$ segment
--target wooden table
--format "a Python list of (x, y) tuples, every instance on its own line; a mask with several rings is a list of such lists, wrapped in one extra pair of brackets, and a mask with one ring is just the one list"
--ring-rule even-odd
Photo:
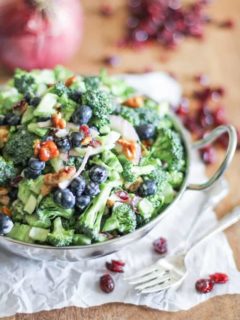
[[(102, 58), (108, 54), (120, 54), (122, 59), (120, 66), (109, 71), (112, 72), (143, 71), (147, 66), (152, 66), (157, 70), (171, 71), (176, 74), (186, 90), (191, 88), (193, 75), (202, 72), (208, 74), (213, 84), (223, 84), (227, 90), (226, 104), (228, 116), (232, 123), (240, 126), (240, 117), (239, 113), (240, 103), (240, 24), (234, 30), (225, 30), (212, 26), (208, 27), (205, 41), (201, 42), (193, 40), (187, 40), (176, 52), (167, 52), (157, 47), (138, 52), (118, 48), (114, 45), (121, 36), (126, 15), (124, 7), (125, 0), (92, 1), (82, 0), (85, 11), (85, 33), (82, 46), (78, 53), (68, 66), (74, 70), (83, 73), (96, 73), (102, 65)], [(240, 320), (240, 295), (229, 295), (214, 298), (186, 312), (170, 313), (151, 310), (146, 308), (115, 303), (89, 309), (71, 308), (48, 312), (42, 312), (31, 315), (18, 315), (4, 320), (46, 320), (82, 319), (86, 320), (95, 319), (103, 320), (127, 319), (132, 320), (136, 319), (189, 320), (206, 319), (217, 320)], [(219, 216), (223, 215), (240, 202), (239, 182), (240, 172), (240, 155), (237, 154), (230, 169), (227, 173), (227, 178), (231, 187), (229, 195), (219, 206), (217, 211)], [(220, 0), (211, 5), (210, 11), (213, 17), (218, 19), (232, 17), (238, 22), (240, 18), (240, 0)], [(232, 247), (237, 265), (240, 266), (240, 222), (226, 231), (227, 236)], [(98, 10), (99, 3), (112, 3), (116, 11), (114, 16), (110, 18), (99, 17)], [(8, 76), (2, 73), (0, 80), (5, 80)], [(208, 167), (209, 174), (214, 170), (215, 166)], [(219, 162), (222, 155), (219, 153)]]

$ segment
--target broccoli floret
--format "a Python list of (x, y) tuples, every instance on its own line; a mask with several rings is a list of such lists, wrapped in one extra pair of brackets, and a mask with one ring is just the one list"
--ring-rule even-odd
[(27, 224), (33, 227), (48, 229), (51, 225), (51, 223), (50, 219), (45, 218), (45, 220), (40, 220), (40, 219), (37, 214), (33, 214), (29, 215), (25, 215), (24, 217)]
[(5, 161), (5, 159), (4, 158), (0, 156), (0, 186), (2, 186), (8, 183), (9, 181), (10, 180), (16, 176), (16, 172), (17, 173), (12, 161)]
[(108, 117), (104, 116), (101, 118), (93, 117), (90, 122), (91, 125), (96, 127), (100, 132), (102, 134), (107, 134), (110, 130), (110, 122)]
[(130, 108), (125, 106), (122, 106), (120, 109), (119, 115), (120, 115), (125, 119), (130, 122), (133, 126), (138, 126), (140, 125), (140, 121), (138, 112), (136, 111), (137, 109)]
[(81, 157), (70, 156), (67, 161), (64, 161), (64, 166), (73, 166), (78, 170), (82, 163), (83, 158)]
[(50, 91), (51, 92), (55, 94), (60, 97), (65, 94), (66, 95), (68, 94), (69, 90), (67, 86), (61, 81), (56, 82), (51, 88)]
[(32, 92), (35, 91), (35, 80), (33, 76), (29, 73), (20, 69), (17, 69), (14, 76), (14, 85), (20, 93), (25, 94), (28, 92)]
[(41, 202), (39, 207), (36, 212), (37, 215), (41, 221), (47, 224), (49, 224), (49, 221), (57, 217), (62, 217), (68, 219), (70, 219), (71, 218), (73, 214), (73, 210), (71, 209), (66, 209), (61, 206), (57, 205), (53, 199), (52, 196), (46, 196)]
[(91, 238), (90, 238), (83, 234), (74, 234), (73, 239), (73, 245), (87, 245), (91, 244)]
[(122, 165), (123, 169), (122, 175), (124, 180), (127, 182), (133, 182), (135, 181), (141, 176), (150, 174), (154, 169), (155, 171), (155, 166), (151, 164), (141, 166), (137, 166), (135, 165), (125, 157), (124, 156), (120, 156), (119, 159)]
[(130, 205), (126, 204), (122, 203), (124, 204), (118, 204), (113, 207), (112, 215), (106, 220), (102, 230), (104, 232), (109, 232), (115, 230), (116, 230), (122, 234), (125, 234), (133, 232), (136, 228), (136, 216)]
[(34, 152), (33, 149), (34, 139), (35, 141), (36, 137), (33, 133), (28, 132), (25, 128), (21, 127), (15, 132), (11, 135), (5, 146), (3, 150), (3, 154), (8, 158), (13, 161), (14, 165), (19, 165), (26, 166), (28, 160), (32, 157)]
[(84, 77), (84, 82), (87, 90), (94, 90), (99, 88), (101, 84), (101, 81), (99, 77), (97, 76), (88, 76)]
[(2, 115), (6, 114), (11, 111), (13, 106), (22, 99), (22, 94), (19, 94), (19, 93), (16, 88), (9, 86), (3, 86), (5, 87), (1, 87), (0, 96), (0, 114)]
[(61, 113), (63, 118), (67, 121), (68, 121), (72, 118), (71, 117), (77, 106), (76, 102), (75, 102), (67, 97), (66, 95), (62, 95), (62, 96), (58, 98), (58, 102), (61, 106)]
[(79, 218), (78, 227), (81, 232), (90, 237), (94, 240), (98, 240), (98, 235), (99, 235), (102, 217), (103, 214), (105, 209), (107, 200), (113, 188), (119, 186), (120, 182), (116, 180), (117, 181), (109, 181), (105, 183), (102, 187), (100, 194), (94, 198), (93, 202), (90, 205), (83, 213)]
[(51, 245), (59, 247), (63, 246), (67, 246), (70, 245), (73, 239), (74, 231), (72, 230), (65, 230), (62, 225), (62, 222), (60, 217), (59, 217), (55, 219), (53, 223), (53, 231), (47, 235), (47, 240)]
[(171, 129), (161, 128), (158, 133), (157, 139), (155, 141), (152, 147), (152, 153), (151, 151), (152, 156), (159, 159), (163, 161), (167, 164), (167, 168), (171, 170), (182, 170), (185, 162), (184, 159), (184, 150), (179, 134)]
[(182, 172), (178, 171), (175, 170), (175, 171), (168, 172), (168, 181), (172, 186), (174, 188), (178, 188), (180, 187), (182, 183), (184, 178), (184, 174)]
[(123, 170), (123, 168), (120, 162), (115, 154), (109, 150), (105, 150), (102, 154), (94, 157), (90, 160), (90, 164), (95, 164), (100, 165), (104, 167), (109, 171), (115, 171), (121, 173)]
[(102, 90), (96, 89), (94, 90), (88, 90), (82, 94), (82, 103), (87, 105), (91, 107), (93, 112), (93, 115), (98, 118), (104, 118), (110, 114), (112, 112), (113, 108), (110, 94), (107, 92)]

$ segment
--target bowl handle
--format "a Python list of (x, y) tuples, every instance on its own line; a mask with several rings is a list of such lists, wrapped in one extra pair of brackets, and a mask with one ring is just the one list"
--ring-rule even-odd
[(217, 170), (209, 180), (201, 184), (189, 184), (187, 187), (188, 190), (203, 190), (208, 188), (212, 186), (224, 173), (230, 164), (233, 158), (237, 145), (237, 136), (236, 129), (231, 125), (222, 125), (213, 130), (213, 131), (201, 140), (195, 142), (192, 146), (193, 149), (199, 149), (205, 146), (219, 138), (222, 134), (227, 133), (229, 137), (229, 141), (227, 150), (225, 158), (218, 169)]

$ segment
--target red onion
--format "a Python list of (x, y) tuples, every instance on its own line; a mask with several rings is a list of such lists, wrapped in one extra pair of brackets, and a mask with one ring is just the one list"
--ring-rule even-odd
[(79, 0), (4, 0), (0, 5), (0, 59), (2, 63), (11, 69), (18, 67), (29, 70), (35, 68), (51, 68), (58, 64), (63, 63), (71, 57), (77, 49), (82, 35), (82, 12)]

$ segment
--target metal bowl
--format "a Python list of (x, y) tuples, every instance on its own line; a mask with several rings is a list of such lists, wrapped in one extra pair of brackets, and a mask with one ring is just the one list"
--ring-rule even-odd
[[(14, 240), (0, 235), (0, 246), (5, 249), (17, 255), (36, 260), (48, 260), (77, 261), (83, 259), (91, 259), (107, 255), (115, 252), (127, 245), (143, 237), (164, 218), (181, 197), (186, 190), (194, 190), (198, 191), (206, 189), (210, 187), (222, 176), (229, 165), (234, 155), (237, 144), (237, 136), (235, 128), (230, 125), (226, 125), (220, 126), (215, 129), (207, 136), (201, 140), (191, 143), (187, 132), (177, 118), (172, 114), (171, 116), (174, 122), (176, 130), (180, 133), (186, 152), (186, 172), (184, 181), (174, 201), (167, 207), (154, 219), (142, 227), (131, 233), (105, 242), (82, 246), (55, 247), (37, 244), (30, 244)], [(209, 180), (201, 184), (189, 184), (189, 170), (191, 163), (190, 153), (192, 149), (198, 149), (204, 147), (218, 138), (225, 133), (229, 134), (229, 144), (227, 149), (225, 158), (218, 169)]]

